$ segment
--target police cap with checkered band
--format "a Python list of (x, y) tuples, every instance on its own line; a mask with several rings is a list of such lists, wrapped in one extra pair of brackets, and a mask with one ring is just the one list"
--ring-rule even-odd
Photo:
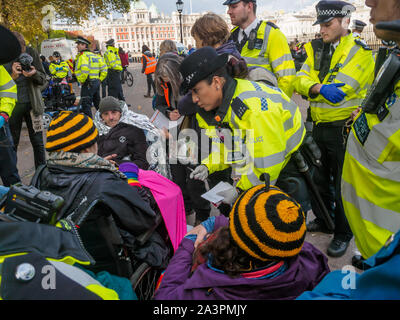
[(316, 6), (317, 17), (317, 21), (313, 25), (321, 24), (322, 23), (326, 23), (337, 17), (350, 17), (351, 13), (355, 11), (355, 7), (351, 4), (347, 2), (341, 1), (337, 1), (321, 0)]
[(204, 47), (197, 50), (185, 58), (178, 69), (181, 74), (183, 79), (180, 89), (181, 94), (184, 95), (191, 89), (199, 82), (207, 78), (207, 77), (227, 64), (229, 56), (230, 55), (226, 53), (219, 55), (214, 48), (210, 47)]

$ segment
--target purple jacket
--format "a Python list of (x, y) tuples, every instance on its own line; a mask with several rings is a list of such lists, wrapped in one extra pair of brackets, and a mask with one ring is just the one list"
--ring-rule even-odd
[[(305, 291), (313, 289), (323, 278), (330, 271), (328, 265), (326, 256), (309, 243), (305, 242), (299, 256), (288, 261), (288, 268), (283, 274), (271, 279), (247, 279), (242, 277), (232, 278), (227, 275), (213, 271), (204, 264), (198, 267), (190, 278), (194, 243), (190, 239), (184, 238), (166, 270), (160, 286), (155, 295), (155, 300), (255, 300), (294, 299)], [(214, 230), (228, 224), (228, 219), (222, 215), (217, 217), (215, 221)]]

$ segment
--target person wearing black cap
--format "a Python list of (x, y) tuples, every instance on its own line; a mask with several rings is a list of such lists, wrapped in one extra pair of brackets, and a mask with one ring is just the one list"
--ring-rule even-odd
[[(351, 14), (355, 9), (353, 5), (343, 1), (328, 1), (322, 0), (316, 5), (317, 19), (314, 25), (320, 24), (321, 39), (312, 40), (307, 59), (298, 73), (294, 83), (295, 89), (299, 94), (307, 97), (310, 103), (306, 125), (307, 131), (311, 134), (321, 150), (322, 156), (322, 167), (318, 169), (315, 183), (319, 185), (320, 191), (326, 206), (334, 216), (335, 224), (334, 236), (328, 248), (328, 255), (336, 257), (342, 256), (346, 252), (352, 233), (345, 215), (341, 198), (341, 177), (345, 151), (345, 143), (348, 131), (347, 124), (352, 113), (362, 102), (372, 81), (374, 61), (371, 50), (362, 42), (352, 36), (348, 29)], [(309, 231), (323, 231), (328, 232), (316, 206), (312, 208), (317, 218), (306, 225)], [(329, 185), (333, 176), (333, 187)]]
[(110, 39), (105, 43), (107, 50), (104, 54), (104, 59), (106, 63), (108, 70), (107, 85), (108, 83), (108, 95), (117, 98), (117, 99), (125, 101), (124, 95), (123, 94), (123, 90), (121, 82), (121, 71), (123, 70), (121, 61), (119, 55), (118, 48), (114, 47), (115, 43), (114, 39)]
[(361, 34), (363, 30), (366, 25), (367, 24), (360, 20), (353, 20), (352, 31), (353, 36), (356, 37), (361, 38)]
[(0, 25), (0, 110), (0, 175), (3, 185), (7, 186), (20, 182), (20, 178), (18, 173), (16, 153), (13, 146), (12, 136), (9, 127), (8, 121), (14, 109), (17, 99), (17, 87), (14, 81), (19, 75), (22, 72), (14, 65), (12, 74), (15, 75), (15, 79), (12, 78), (3, 65), (13, 60), (19, 56), (21, 52), (21, 47), (18, 39), (14, 36), (10, 30)]
[(75, 72), (76, 77), (79, 83), (82, 84), (81, 93), (81, 102), (82, 112), (92, 118), (93, 117), (91, 108), (96, 98), (95, 97), (99, 95), (100, 83), (107, 77), (107, 68), (105, 68), (101, 62), (100, 58), (89, 50), (90, 41), (80, 36), (79, 36), (76, 41), (79, 54), (76, 61)]
[[(202, 163), (195, 168), (189, 177), (205, 181), (210, 174), (232, 167), (234, 175), (241, 177), (236, 186), (231, 189), (225, 197), (227, 203), (231, 204), (240, 192), (262, 183), (260, 178), (264, 172), (270, 174), (271, 184), (279, 184), (284, 182), (279, 179), (281, 173), (291, 159), (291, 155), (299, 149), (305, 135), (305, 131), (298, 106), (291, 101), (285, 94), (275, 88), (259, 83), (246, 80), (233, 78), (228, 75), (226, 67), (228, 60), (229, 54), (218, 55), (215, 49), (211, 47), (203, 47), (188, 56), (182, 63), (179, 69), (183, 79), (181, 90), (183, 94), (191, 90), (193, 102), (197, 104), (200, 108), (196, 116), (199, 126), (212, 141), (211, 153), (202, 155)], [(292, 195), (297, 201), (304, 201), (297, 196)], [(297, 185), (294, 189), (303, 189)]]
[(286, 37), (274, 23), (259, 20), (256, 16), (256, 0), (227, 0), (222, 4), (228, 6), (227, 14), (230, 15), (232, 25), (236, 26), (231, 32), (231, 38), (236, 44), (240, 53), (249, 66), (259, 66), (263, 67), (274, 74), (277, 79), (279, 88), (288, 95), (289, 99), (292, 95), (293, 91), (293, 84), (296, 74), (295, 66)]

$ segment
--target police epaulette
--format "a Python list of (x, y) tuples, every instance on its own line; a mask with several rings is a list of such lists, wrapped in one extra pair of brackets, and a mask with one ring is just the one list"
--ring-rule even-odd
[(367, 44), (366, 42), (360, 39), (354, 39), (354, 40), (356, 44), (361, 46), (361, 48), (362, 46), (364, 50), (372, 50)]
[(273, 23), (269, 21), (268, 20), (267, 25), (268, 25), (276, 29), (279, 29), (279, 27)]
[(247, 105), (238, 97), (237, 97), (232, 101), (231, 105), (232, 109), (234, 112), (239, 118), (241, 120), (246, 111), (249, 109)]

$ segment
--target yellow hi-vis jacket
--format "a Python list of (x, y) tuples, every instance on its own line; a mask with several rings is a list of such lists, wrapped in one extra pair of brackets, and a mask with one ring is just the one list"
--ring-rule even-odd
[(87, 79), (98, 79), (103, 80), (107, 75), (107, 69), (102, 68), (102, 64), (99, 58), (99, 56), (89, 51), (83, 51), (79, 56), (76, 63), (75, 70), (75, 74), (77, 79), (81, 84), (85, 83)]
[[(293, 82), (296, 75), (296, 71), (292, 55), (285, 35), (281, 32), (277, 26), (269, 22), (262, 21), (257, 31), (257, 37), (254, 49), (250, 50), (248, 47), (248, 40), (241, 50), (241, 54), (249, 66), (259, 66), (263, 67), (274, 74), (276, 76), (278, 83), (278, 87), (290, 97), (292, 96), (293, 90)], [(232, 38), (236, 43), (240, 29), (237, 27), (232, 30)]]
[(12, 113), (16, 103), (17, 99), (17, 88), (16, 84), (13, 80), (10, 75), (4, 67), (0, 64), (0, 112), (5, 112), (10, 117)]
[[(333, 54), (332, 57), (329, 71), (321, 83), (318, 77), (319, 71), (314, 69), (315, 62), (314, 51), (310, 45), (306, 47), (308, 56), (300, 71), (298, 73), (294, 85), (295, 90), (300, 94), (308, 97), (310, 102), (311, 116), (313, 121), (317, 123), (322, 122), (330, 122), (347, 119), (356, 108), (360, 106), (362, 101), (366, 95), (367, 91), (373, 80), (374, 70), (374, 60), (372, 56), (372, 51), (352, 36), (351, 34), (341, 38), (339, 44)], [(338, 83), (345, 83), (345, 86), (339, 88), (347, 95), (343, 100), (335, 104), (327, 100), (320, 94), (315, 97), (310, 97), (309, 91), (312, 86), (319, 83), (323, 84)]]
[(59, 61), (61, 62), (57, 63), (52, 62), (49, 67), (49, 70), (50, 72), (55, 78), (62, 79), (66, 77), (67, 77), (69, 70), (70, 72), (70, 67), (68, 63), (65, 61)]
[(277, 90), (262, 83), (253, 82), (246, 80), (228, 78), (224, 90), (225, 94), (221, 105), (217, 110), (216, 114), (200, 109), (196, 116), (200, 127), (206, 130), (205, 134), (212, 140), (212, 149), (208, 157), (203, 158), (202, 163), (207, 166), (210, 174), (216, 171), (220, 171), (232, 166), (241, 177), (236, 187), (245, 190), (262, 183), (259, 177), (264, 173), (270, 173), (271, 184), (275, 183), (281, 171), (290, 159), (291, 154), (299, 148), (305, 135), (305, 131), (300, 111), (297, 105), (290, 101), (286, 95)]
[(109, 70), (121, 71), (123, 70), (121, 61), (119, 55), (118, 50), (119, 49), (111, 46), (109, 46), (108, 45), (107, 50), (104, 54), (104, 59)]
[(373, 255), (385, 244), (389, 237), (400, 229), (400, 89), (400, 81), (395, 86), (395, 93), (386, 102), (386, 110), (377, 115), (360, 112), (354, 121), (348, 140), (342, 175), (342, 200), (346, 216), (355, 237), (355, 242), (363, 257), (368, 258)]
[(102, 55), (101, 54), (97, 54), (95, 55), (99, 58), (100, 66), (100, 80), (103, 81), (107, 76), (108, 72), (108, 68)]

